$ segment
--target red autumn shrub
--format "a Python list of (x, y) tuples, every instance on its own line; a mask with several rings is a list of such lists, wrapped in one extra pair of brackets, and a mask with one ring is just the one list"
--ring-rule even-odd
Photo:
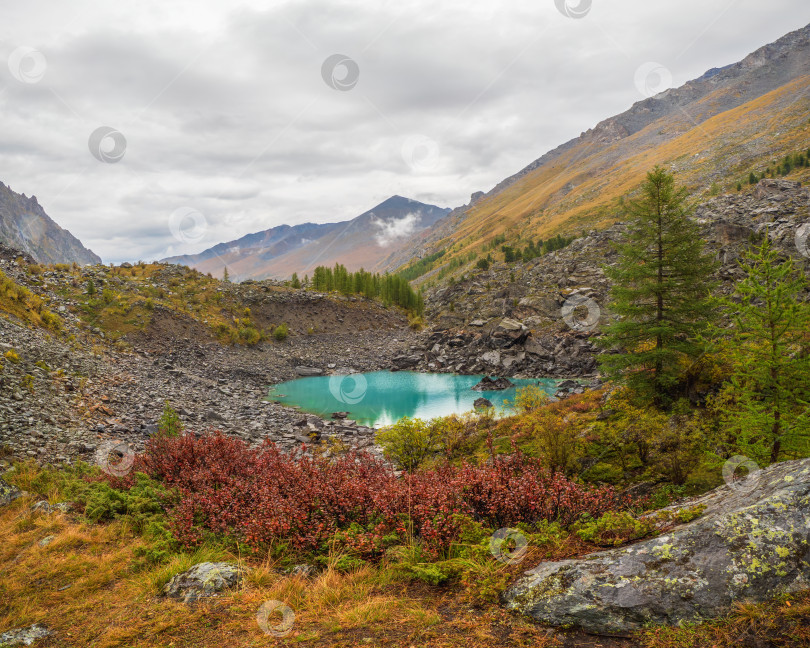
[(118, 486), (130, 486), (136, 471), (145, 473), (175, 490), (178, 496), (169, 506), (170, 520), (177, 538), (188, 546), (199, 542), (206, 533), (224, 534), (258, 548), (282, 542), (299, 551), (321, 551), (338, 534), (345, 547), (372, 558), (384, 549), (384, 539), (404, 539), (411, 529), (431, 554), (440, 555), (460, 536), (462, 515), (494, 528), (553, 519), (568, 525), (585, 513), (597, 518), (609, 510), (631, 504), (609, 487), (594, 488), (575, 483), (560, 473), (550, 473), (538, 460), (518, 454), (498, 456), (492, 463), (481, 465), (446, 466), (399, 477), (381, 460), (360, 452), (335, 459), (286, 455), (270, 442), (253, 449), (240, 440), (218, 434), (199, 437), (189, 434), (173, 438), (151, 439), (144, 454), (137, 457), (134, 472)]

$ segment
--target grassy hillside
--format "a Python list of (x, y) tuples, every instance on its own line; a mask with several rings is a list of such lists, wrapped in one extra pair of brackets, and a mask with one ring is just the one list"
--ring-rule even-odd
[(63, 308), (78, 316), (82, 326), (101, 332), (111, 341), (126, 344), (156, 334), (191, 336), (203, 340), (217, 340), (222, 343), (250, 345), (291, 334), (341, 331), (347, 318), (356, 330), (366, 330), (380, 325), (381, 313), (385, 315), (384, 322), (402, 319), (398, 311), (384, 309), (371, 300), (311, 293), (271, 282), (235, 284), (226, 282), (185, 267), (158, 263), (115, 266), (41, 265), (20, 261), (15, 272), (8, 276), (0, 270), (0, 310), (32, 324), (58, 330), (61, 326), (60, 318), (46, 307), (52, 302), (61, 301)]

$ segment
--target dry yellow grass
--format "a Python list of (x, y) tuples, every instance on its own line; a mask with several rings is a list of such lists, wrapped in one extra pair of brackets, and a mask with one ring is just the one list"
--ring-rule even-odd
[[(81, 648), (226, 646), (230, 648), (285, 645), (326, 646), (489, 646), (493, 632), (515, 636), (516, 645), (543, 646), (542, 631), (511, 616), (505, 626), (497, 608), (495, 618), (490, 613), (460, 608), (451, 593), (423, 585), (412, 585), (370, 566), (345, 575), (330, 567), (312, 579), (282, 576), (271, 561), (244, 563), (252, 569), (239, 588), (205, 602), (189, 606), (159, 597), (160, 588), (174, 575), (203, 560), (241, 561), (238, 556), (203, 551), (176, 556), (169, 564), (136, 572), (136, 549), (145, 545), (124, 523), (88, 524), (76, 515), (45, 515), (30, 512), (30, 497), (0, 510), (0, 623), (0, 631), (41, 622), (55, 632), (44, 645)], [(284, 601), (296, 613), (295, 624), (288, 637), (266, 636), (255, 618), (259, 607), (267, 600)], [(56, 538), (43, 548), (38, 542), (49, 535)]]

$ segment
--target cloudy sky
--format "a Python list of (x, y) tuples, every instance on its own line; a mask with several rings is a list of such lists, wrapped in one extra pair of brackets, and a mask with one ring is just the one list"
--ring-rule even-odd
[(50, 216), (110, 263), (193, 252), (273, 225), (350, 219), (395, 193), (450, 208), (467, 202), (471, 192), (488, 189), (549, 150), (668, 84), (679, 85), (713, 67), (728, 64), (810, 21), (808, 0), (593, 0), (525, 0), (473, 1), (383, 0), (377, 3), (306, 0), (227, 3), (210, 0), (0, 1), (0, 88), (0, 180), (19, 192), (36, 195)]

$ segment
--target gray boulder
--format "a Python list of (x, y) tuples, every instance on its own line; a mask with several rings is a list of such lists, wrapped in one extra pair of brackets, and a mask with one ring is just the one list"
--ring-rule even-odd
[(474, 391), (496, 391), (509, 389), (514, 386), (514, 383), (503, 377), (501, 377), (494, 379), (488, 376), (484, 376), (479, 383), (470, 388)]
[(35, 624), (29, 627), (11, 630), (0, 634), (0, 646), (20, 646), (18, 645), (30, 646), (38, 639), (49, 636), (51, 632), (48, 628), (40, 624)]
[(484, 409), (494, 407), (491, 401), (483, 397), (478, 397), (474, 402), (474, 407), (476, 410), (480, 409)]
[(0, 477), (0, 507), (8, 504), (22, 496), (22, 491), (15, 486), (9, 484)]
[(316, 575), (317, 569), (313, 565), (307, 564), (297, 564), (283, 572), (289, 575), (295, 577), (310, 578)]
[(525, 327), (521, 322), (514, 319), (509, 318), (505, 318), (500, 321), (498, 328), (511, 332), (523, 330)]
[(302, 366), (296, 366), (295, 371), (298, 376), (305, 377), (316, 376), (320, 376), (324, 373), (322, 369), (316, 367)]
[(737, 601), (765, 601), (779, 594), (810, 589), (810, 459), (781, 463), (750, 474), (745, 480), (733, 482), (687, 504), (707, 506), (701, 517), (662, 536), (622, 548), (594, 553), (581, 559), (543, 563), (527, 573), (502, 595), (507, 608), (524, 614), (545, 625), (577, 627), (594, 634), (625, 636), (650, 624), (696, 623), (726, 614)]
[(163, 593), (167, 597), (181, 600), (187, 604), (202, 598), (212, 597), (224, 589), (234, 587), (240, 582), (245, 570), (237, 565), (222, 562), (218, 563), (207, 562), (198, 564), (185, 572), (174, 576), (164, 588)]

